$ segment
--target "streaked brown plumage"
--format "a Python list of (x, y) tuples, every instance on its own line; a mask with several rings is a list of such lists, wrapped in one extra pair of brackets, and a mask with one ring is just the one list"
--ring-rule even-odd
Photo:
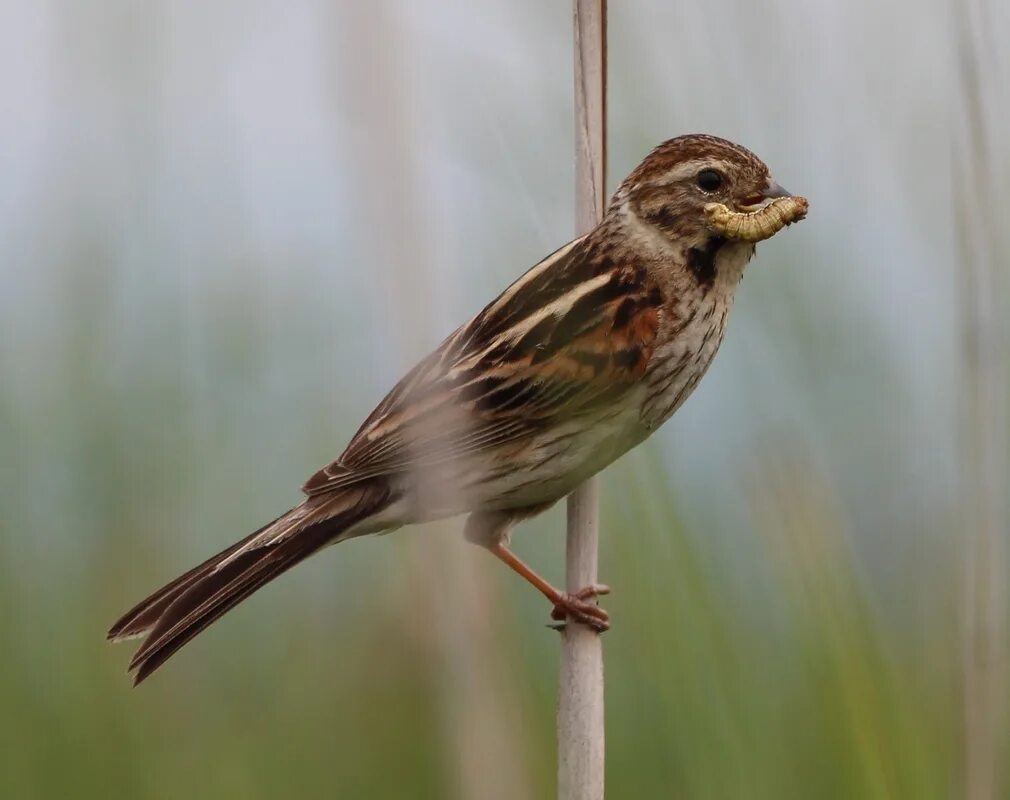
[(268, 525), (162, 588), (123, 616), (108, 633), (111, 640), (148, 636), (129, 665), (139, 683), (196, 634), (262, 585), (323, 547), (343, 539), (467, 512), (466, 537), (484, 546), (533, 583), (554, 604), (554, 615), (606, 629), (608, 615), (591, 600), (606, 587), (589, 587), (575, 595), (560, 593), (507, 550), (509, 530), (517, 521), (541, 512), (650, 434), (681, 405), (705, 372), (721, 343), (735, 287), (755, 249), (752, 241), (729, 241), (709, 226), (704, 207), (717, 202), (737, 211), (752, 212), (787, 194), (771, 180), (766, 166), (746, 149), (716, 137), (696, 135), (675, 138), (657, 147), (619, 187), (600, 226), (535, 265), (405, 376), (365, 421), (340, 458), (318, 471), (304, 485), (306, 500)]

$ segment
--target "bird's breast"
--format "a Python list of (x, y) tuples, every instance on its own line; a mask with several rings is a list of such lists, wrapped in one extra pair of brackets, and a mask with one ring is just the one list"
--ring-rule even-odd
[(640, 418), (647, 428), (653, 430), (663, 423), (680, 407), (697, 385), (711, 363), (722, 341), (733, 297), (731, 292), (724, 293), (715, 290), (693, 297), (670, 308), (661, 330), (660, 340), (654, 351), (645, 379), (646, 390)]

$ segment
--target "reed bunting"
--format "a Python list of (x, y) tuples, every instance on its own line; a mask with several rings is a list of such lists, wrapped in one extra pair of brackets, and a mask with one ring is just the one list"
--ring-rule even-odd
[(682, 404), (706, 372), (722, 340), (736, 287), (759, 242), (806, 214), (806, 200), (792, 197), (773, 181), (765, 164), (745, 148), (709, 135), (687, 135), (659, 144), (618, 188), (600, 225), (537, 263), (412, 369), (369, 415), (340, 457), (314, 474), (304, 485), (305, 500), (273, 521), (161, 588), (124, 615), (109, 631), (111, 641), (147, 635), (129, 665), (138, 684), (195, 635), (269, 581), (329, 544), (414, 523), (466, 513), (465, 535), (509, 565), (549, 599), (555, 618), (568, 618), (604, 631), (609, 617), (594, 601), (606, 588), (594, 585), (574, 594), (560, 591), (534, 572), (509, 550), (509, 532), (516, 522), (542, 512), (647, 437)]

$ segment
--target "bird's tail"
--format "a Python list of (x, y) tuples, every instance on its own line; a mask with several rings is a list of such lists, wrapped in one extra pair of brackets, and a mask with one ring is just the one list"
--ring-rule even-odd
[(187, 642), (236, 605), (271, 580), (340, 537), (351, 528), (387, 507), (391, 501), (389, 486), (364, 482), (329, 494), (311, 498), (249, 536), (177, 578), (138, 604), (113, 625), (108, 634), (109, 640), (118, 641), (146, 635), (146, 639), (134, 655), (129, 667), (134, 673), (135, 684), (139, 684)]

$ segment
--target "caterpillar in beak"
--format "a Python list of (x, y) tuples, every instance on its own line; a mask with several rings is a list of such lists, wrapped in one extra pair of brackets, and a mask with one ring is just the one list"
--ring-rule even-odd
[(778, 198), (753, 212), (736, 212), (719, 203), (709, 203), (704, 209), (710, 229), (728, 239), (754, 243), (771, 238), (783, 228), (804, 218), (808, 209), (808, 202), (804, 197), (790, 196)]

